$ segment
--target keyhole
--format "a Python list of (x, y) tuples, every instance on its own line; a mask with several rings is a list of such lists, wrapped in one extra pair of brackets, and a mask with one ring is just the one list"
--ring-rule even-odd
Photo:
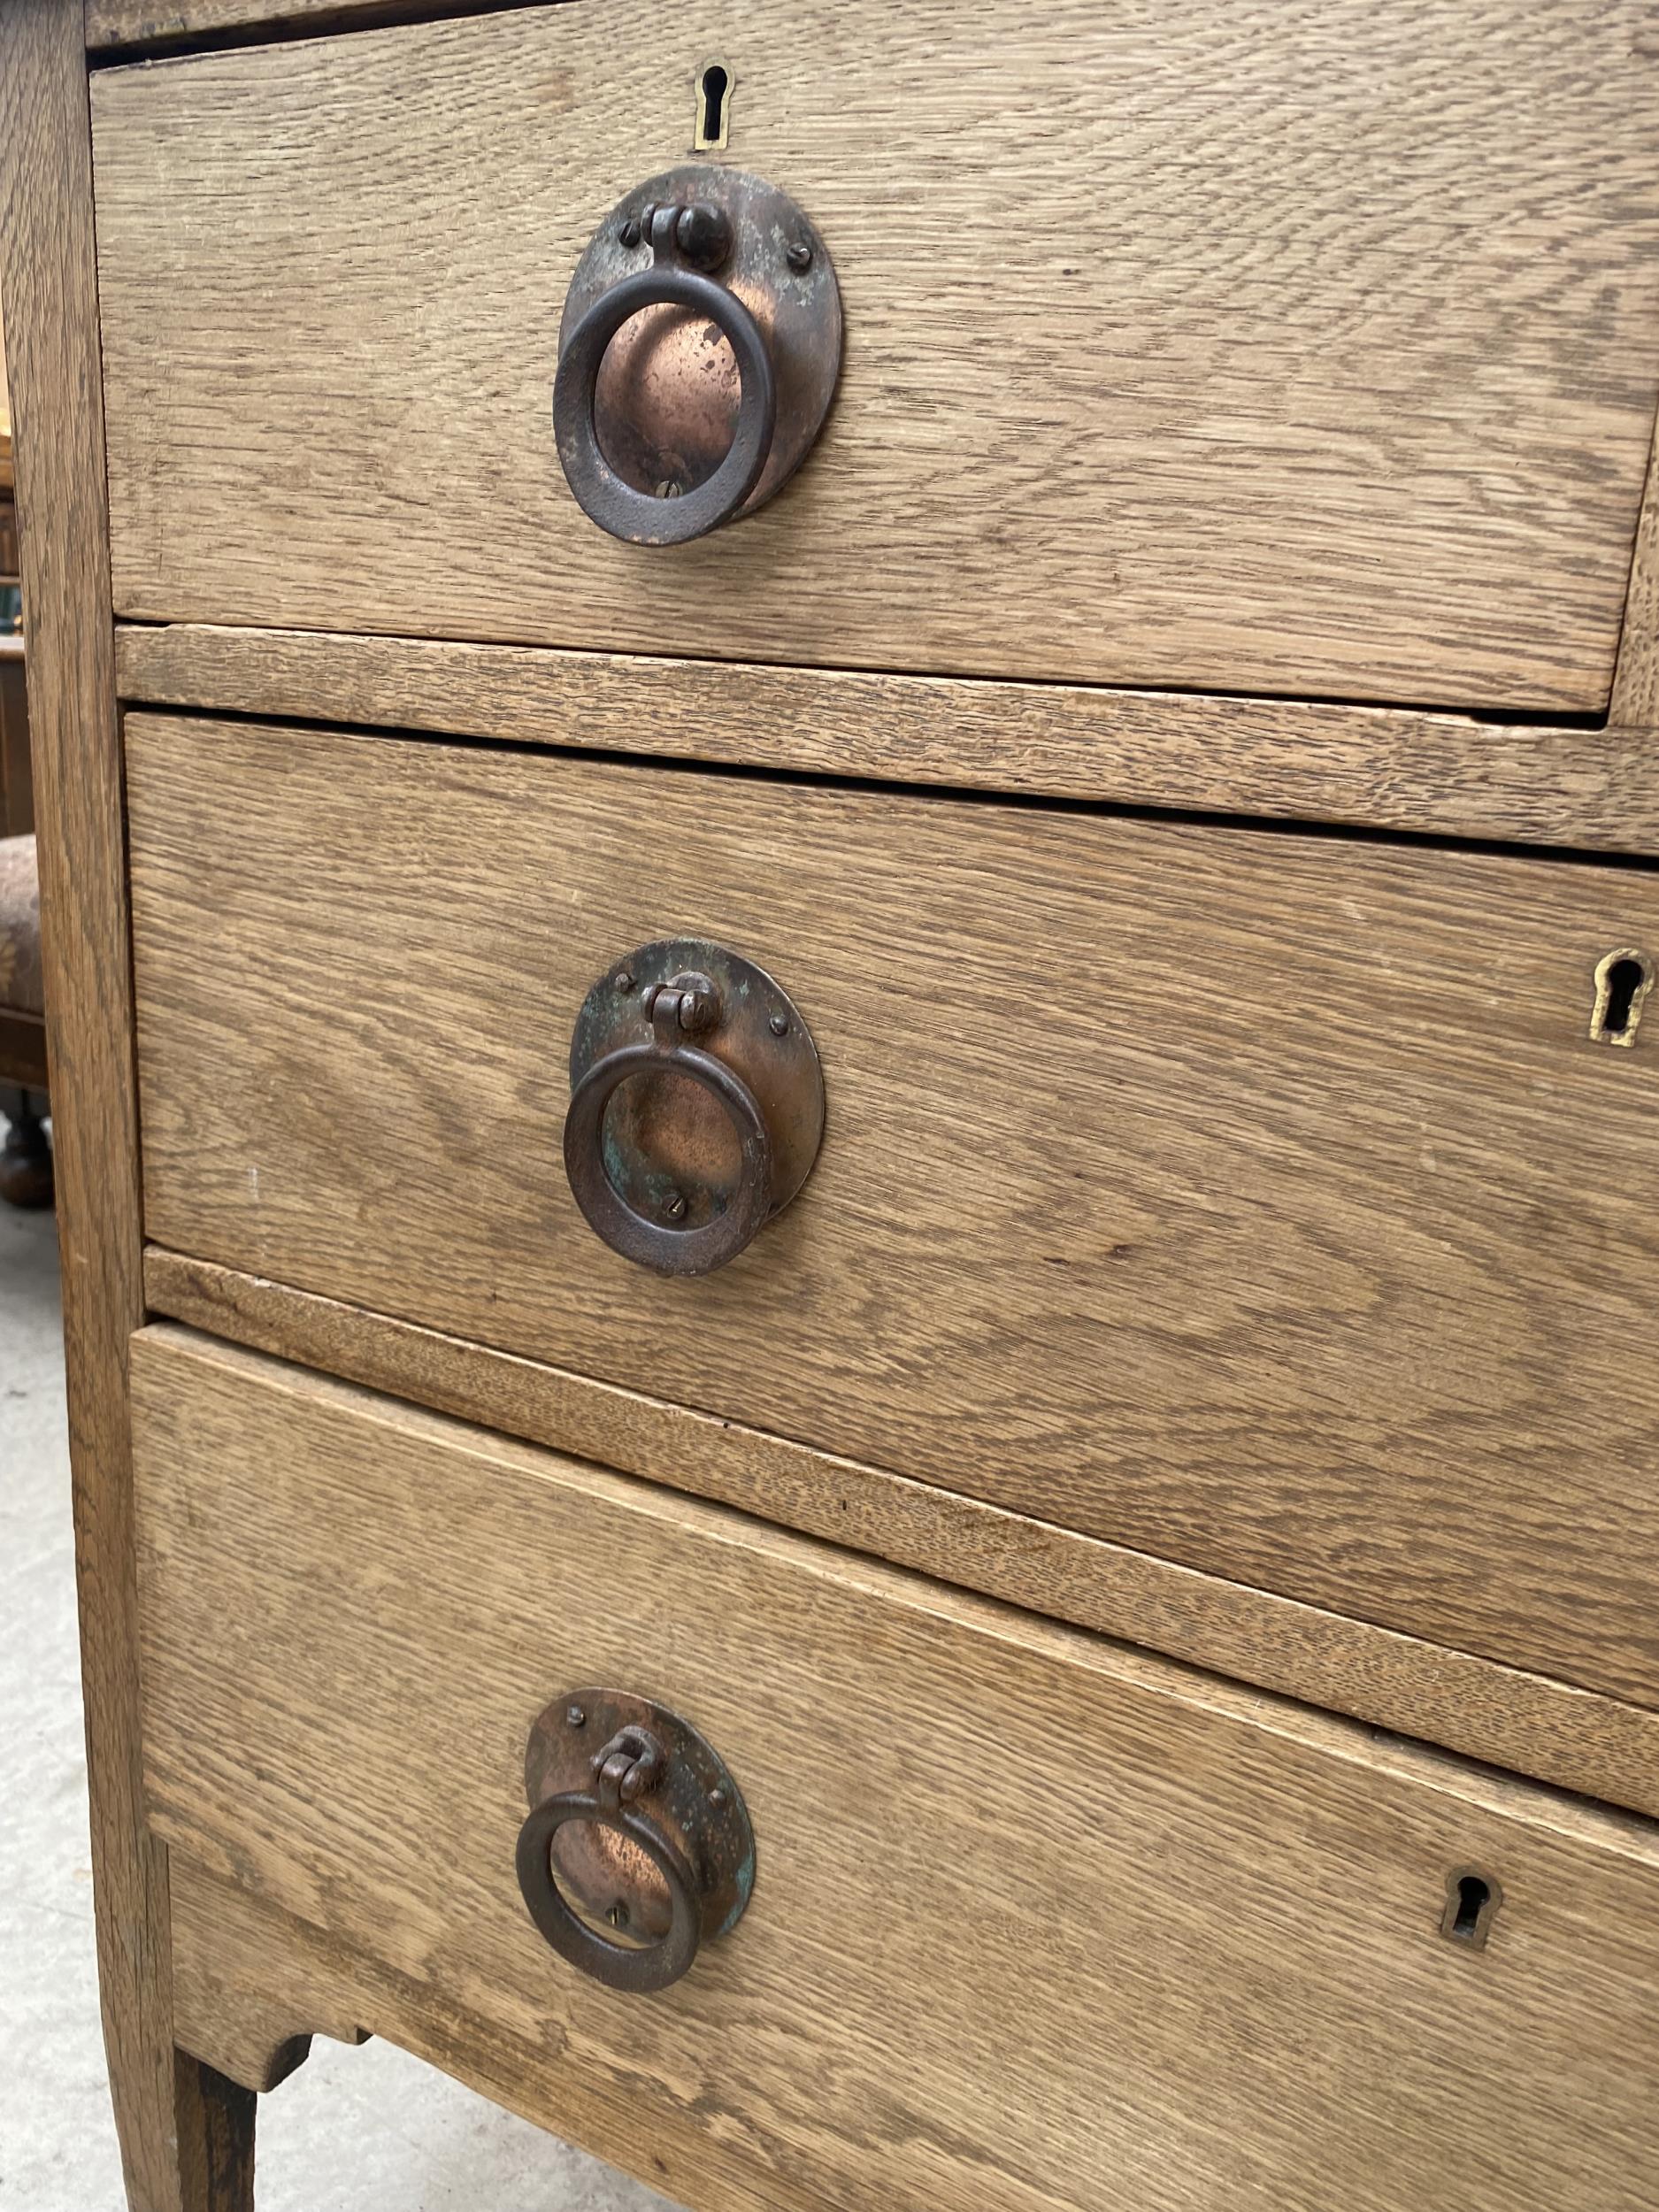
[(1644, 954), (1629, 948), (1608, 953), (1595, 969), (1595, 997), (1590, 1027), (1592, 1040), (1608, 1044), (1628, 1047), (1634, 1043), (1643, 1003), (1655, 981), (1653, 963)]
[(696, 85), (696, 107), (694, 150), (722, 150), (727, 145), (730, 106), (733, 81), (730, 71), (720, 62), (709, 62), (699, 73)]
[(1454, 1871), (1448, 1879), (1447, 1901), (1441, 1923), (1441, 1933), (1448, 1939), (1478, 1949), (1485, 1947), (1492, 1922), (1502, 1895), (1496, 1883), (1471, 1869)]

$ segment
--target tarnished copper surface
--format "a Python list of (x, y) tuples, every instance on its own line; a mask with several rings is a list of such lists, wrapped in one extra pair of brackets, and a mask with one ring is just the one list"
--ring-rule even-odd
[[(635, 545), (680, 545), (709, 533), (736, 515), (758, 482), (770, 456), (777, 417), (776, 383), (766, 341), (741, 299), (680, 256), (676, 237), (711, 210), (665, 208), (651, 211), (652, 266), (604, 291), (571, 332), (559, 358), (552, 410), (558, 457), (569, 485), (585, 512), (610, 534)], [(665, 481), (657, 491), (638, 490), (613, 468), (598, 439), (597, 384), (613, 340), (643, 312), (669, 306), (716, 331), (731, 349), (736, 371), (738, 403), (728, 449), (705, 480), (687, 489)]]
[[(560, 334), (561, 355), (580, 319), (606, 292), (652, 266), (651, 215), (664, 205), (714, 213), (728, 226), (730, 247), (720, 260), (691, 259), (746, 306), (765, 342), (776, 387), (776, 410), (768, 456), (758, 480), (737, 511), (746, 516), (765, 503), (799, 467), (824, 424), (839, 376), (842, 325), (839, 289), (828, 250), (809, 219), (787, 196), (746, 173), (694, 163), (655, 177), (629, 193), (601, 224), (571, 280)], [(592, 405), (599, 449), (612, 469), (633, 489), (665, 499), (680, 497), (708, 481), (731, 447), (740, 404), (740, 380), (733, 348), (712, 319), (675, 305), (657, 305), (635, 313), (611, 339), (598, 373)]]
[(740, 1790), (718, 1755), (695, 1730), (665, 1708), (629, 1694), (582, 1686), (552, 1701), (532, 1726), (526, 1754), (526, 1790), (533, 1821), (542, 1808), (565, 1814), (544, 1855), (533, 1850), (519, 1876), (532, 1915), (562, 1955), (607, 1985), (640, 1992), (662, 1987), (687, 1970), (700, 1946), (726, 1934), (746, 1910), (755, 1879), (755, 1840)]
[[(584, 1085), (606, 1065), (626, 1070), (595, 1124), (565, 1148), (572, 1187), (590, 1223), (624, 1254), (667, 1272), (700, 1271), (723, 1262), (796, 1194), (816, 1160), (823, 1133), (826, 1099), (817, 1051), (800, 1011), (777, 981), (741, 956), (707, 941), (672, 940), (641, 947), (616, 964), (589, 991), (574, 1027), (571, 1056), (572, 1116)], [(763, 1124), (766, 1187), (759, 1194), (747, 1187), (762, 1156), (746, 1123), (746, 1099)], [(741, 1240), (711, 1233), (740, 1210), (748, 1223)], [(679, 993), (680, 1017), (664, 1024), (664, 992)], [(600, 1179), (628, 1217), (620, 1219), (599, 1187)]]
[(707, 480), (730, 447), (739, 404), (740, 383), (733, 349), (718, 326), (673, 306), (648, 307), (626, 323), (608, 349), (598, 379), (595, 413), (599, 442), (612, 467), (637, 489), (675, 497)]

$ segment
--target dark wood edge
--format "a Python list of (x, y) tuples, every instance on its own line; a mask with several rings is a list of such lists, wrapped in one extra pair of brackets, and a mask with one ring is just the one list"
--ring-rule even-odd
[(174, 2100), (178, 2116), (180, 2197), (187, 2212), (250, 2212), (253, 2204), (257, 2095), (251, 2087), (241, 2085), (180, 2047), (174, 2052)]
[(559, 4), (561, 0), (87, 0), (85, 36), (88, 56), (94, 62), (157, 58), (228, 46), (347, 35), (357, 31), (511, 11), (532, 4)]
[(0, 1007), (0, 1083), (16, 1084), (33, 1090), (45, 1091), (48, 1087), (48, 1060), (45, 1018), (22, 1010)]
[(148, 2212), (250, 2212), (252, 2104), (173, 2046), (167, 1854), (148, 1826), (142, 1787), (136, 1597), (127, 1360), (143, 1302), (120, 735), (115, 694), (88, 84), (81, 0), (8, 0), (0, 33), (0, 261), (24, 592), (29, 610), (30, 708), (54, 1133), (95, 1909), (104, 2040), (127, 2200)]
[(1659, 426), (1657, 423), (1636, 534), (1609, 705), (1609, 721), (1617, 725), (1659, 722)]
[(959, 1586), (1591, 1797), (1659, 1817), (1659, 1714), (1149, 1556), (680, 1407), (153, 1246), (145, 1256), (146, 1297), (151, 1311), (247, 1347), (701, 1497)]
[(1659, 856), (1659, 730), (1494, 723), (1433, 711), (678, 659), (449, 641), (205, 626), (117, 626), (118, 685), (126, 702), (636, 754), (653, 757), (1022, 795)]

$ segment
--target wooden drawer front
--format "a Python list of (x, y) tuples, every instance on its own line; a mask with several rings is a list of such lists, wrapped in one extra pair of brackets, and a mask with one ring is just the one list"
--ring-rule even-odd
[[(602, 0), (99, 72), (93, 88), (115, 597), (120, 613), (1361, 698), (1595, 710), (1607, 700), (1659, 381), (1659, 64), (1647, 0), (1555, 0), (1548, 6), (1315, 0), (1232, 14), (1209, 0), (918, 0), (901, 9), (785, 0), (743, 9), (691, 0), (628, 41)], [(549, 400), (565, 284), (586, 242), (620, 195), (686, 157), (696, 71), (718, 55), (734, 78), (728, 159), (794, 194), (830, 245), (845, 296), (847, 335), (841, 396), (819, 450), (771, 511), (692, 547), (645, 552), (608, 540), (577, 511), (554, 454)]]
[[(1659, 879), (1646, 872), (833, 790), (349, 735), (130, 716), (127, 719), (147, 1232), (161, 1245), (683, 1402), (1211, 1571), (1613, 1694), (1659, 1703), (1659, 1377), (1648, 1349), (1659, 1251), (1659, 1019), (1626, 1050), (1589, 1041), (1595, 964), (1612, 948), (1659, 946)], [(725, 1271), (694, 1283), (655, 1278), (603, 1247), (576, 1212), (560, 1154), (570, 1031), (588, 985), (643, 941), (710, 935), (760, 963), (795, 996), (822, 1051), (829, 1105), (824, 1150), (800, 1198)]]
[[(136, 1340), (134, 1375), (149, 1791), (156, 1825), (176, 1851), (393, 1967), (457, 2014), (531, 2116), (558, 2124), (597, 2080), (616, 2098), (609, 2150), (695, 2208), (885, 2205), (895, 2212), (1183, 2211), (1193, 2206), (1355, 2212), (1639, 2212), (1658, 2160), (1659, 1856), (1650, 1831), (720, 1512), (168, 1330)], [(726, 1757), (753, 1814), (760, 1870), (749, 1913), (665, 1995), (624, 1998), (583, 1980), (546, 1950), (521, 1908), (512, 1869), (528, 1725), (549, 1698), (594, 1679), (637, 1688), (686, 1714)], [(1449, 1874), (1478, 1867), (1502, 1893), (1482, 1952), (1439, 1933)]]

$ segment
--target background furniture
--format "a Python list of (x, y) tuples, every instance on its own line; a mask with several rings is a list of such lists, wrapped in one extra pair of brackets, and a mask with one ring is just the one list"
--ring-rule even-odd
[[(1647, 492), (1659, 391), (1659, 64), (1639, 0), (1530, 10), (1318, 0), (1239, 14), (1202, 0), (687, 4), (629, 40), (596, 0), (411, 23), (293, 0), (20, 0), (5, 22), (0, 223), (18, 416), (106, 2029), (134, 2206), (246, 2212), (255, 2105), (321, 2032), (396, 2039), (702, 2211), (1637, 2210), (1659, 2157), (1659, 1753), (1655, 964), (1659, 956), (1659, 504)], [(846, 307), (834, 406), (813, 380)]]
[(34, 828), (33, 787), (29, 750), (23, 641), (20, 632), (0, 635), (0, 807), (4, 808), (0, 818), (5, 836), (23, 835)]
[(52, 1194), (50, 1148), (44, 1123), (47, 1071), (39, 935), (39, 902), (33, 822), (33, 795), (20, 626), (20, 585), (13, 491), (9, 403), (4, 371), (4, 330), (0, 327), (0, 1111), (9, 1125), (0, 1154), (0, 1197), (13, 1204), (49, 1205)]
[(51, 1203), (53, 1185), (50, 1141), (42, 1122), (47, 1072), (35, 843), (33, 835), (0, 839), (0, 1111), (8, 1120), (8, 1134), (0, 1152), (0, 1197), (15, 1205), (41, 1206)]
[[(19, 736), (21, 710), (20, 681), (12, 651), (0, 652), (0, 833), (11, 833), (30, 827), (27, 748)], [(9, 397), (5, 380), (4, 357), (4, 326), (0, 324), (0, 648), (20, 633), (20, 573), (17, 538)]]
[(24, 684), (20, 597), (21, 587), (16, 519), (9, 396), (4, 375), (4, 326), (0, 324), (0, 836), (21, 835), (34, 827), (32, 787)]

